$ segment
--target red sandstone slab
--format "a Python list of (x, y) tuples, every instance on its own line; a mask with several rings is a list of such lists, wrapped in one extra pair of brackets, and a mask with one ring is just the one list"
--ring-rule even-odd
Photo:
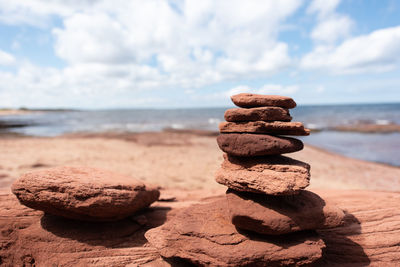
[(231, 122), (237, 122), (260, 121), (291, 121), (292, 118), (288, 110), (283, 108), (277, 107), (259, 107), (255, 108), (251, 108), (247, 109), (241, 108), (234, 108), (226, 110), (224, 116), (226, 121)]
[(50, 169), (30, 172), (23, 175), (12, 185), (12, 190), (22, 204), (34, 209), (41, 210), (47, 213), (73, 219), (91, 221), (107, 221), (118, 220), (131, 215), (137, 211), (148, 206), (159, 198), (159, 191), (155, 188), (147, 186), (142, 182), (133, 178), (107, 171), (86, 167), (58, 167)]
[(242, 93), (235, 95), (231, 96), (231, 99), (235, 105), (244, 108), (260, 107), (267, 106), (274, 106), (286, 108), (292, 108), (296, 107), (296, 102), (292, 98), (284, 96), (274, 95), (265, 95), (246, 93)]
[(230, 155), (237, 156), (254, 156), (277, 155), (281, 154), (290, 153), (302, 150), (304, 146), (302, 141), (294, 138), (273, 136), (264, 134), (249, 134), (245, 133), (241, 134), (235, 133), (231, 133), (227, 134), (220, 134), (217, 138), (217, 142), (221, 150), (225, 152)]
[(327, 204), (323, 199), (313, 192), (302, 190), (297, 195), (285, 196), (278, 196), (241, 192), (236, 191), (229, 189), (226, 194), (232, 223), (238, 228), (263, 234), (272, 235), (280, 235), (305, 230), (313, 230), (337, 227), (343, 223), (345, 214), (342, 210), (333, 205)]
[(271, 122), (258, 121), (250, 122), (220, 122), (219, 127), (221, 133), (255, 133), (266, 134), (281, 135), (285, 135), (306, 136), (310, 134), (310, 130), (305, 128), (301, 122), (287, 122), (275, 121)]
[(151, 245), (157, 248), (161, 255), (166, 258), (173, 259), (180, 258), (200, 266), (282, 266), (286, 265), (297, 266), (310, 264), (322, 257), (322, 250), (325, 246), (323, 241), (313, 232), (305, 232), (288, 235), (283, 238), (271, 237), (246, 233), (240, 233), (231, 222), (228, 213), (226, 198), (211, 203), (192, 206), (180, 212), (164, 225), (147, 231), (145, 236)]
[(216, 181), (234, 190), (274, 195), (290, 195), (297, 194), (300, 190), (305, 188), (309, 185), (310, 175), (310, 166), (306, 163), (283, 156), (244, 157), (237, 157), (224, 155), (224, 161), (216, 174)]

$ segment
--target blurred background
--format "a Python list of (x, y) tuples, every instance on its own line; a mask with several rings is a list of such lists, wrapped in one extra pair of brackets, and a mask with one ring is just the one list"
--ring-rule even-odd
[(232, 106), (229, 96), (243, 92), (285, 95), (294, 98), (299, 106), (291, 112), (294, 121), (301, 121), (314, 132), (302, 140), (306, 143), (350, 157), (393, 165), (400, 166), (400, 69), (400, 1), (322, 0), (306, 1), (292, 0), (270, 1), (165, 1), (160, 0), (134, 1), (87, 1), (0, 0), (0, 136), (29, 136), (50, 137), (79, 132), (147, 132), (170, 130), (181, 131), (194, 129), (217, 132), (225, 109)]

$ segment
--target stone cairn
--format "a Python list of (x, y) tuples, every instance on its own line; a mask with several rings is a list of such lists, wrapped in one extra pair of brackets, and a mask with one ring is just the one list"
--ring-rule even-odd
[(302, 230), (311, 230), (334, 227), (340, 225), (344, 216), (343, 211), (331, 206), (325, 207), (325, 203), (317, 194), (304, 190), (309, 184), (310, 176), (310, 166), (306, 163), (281, 155), (303, 150), (303, 143), (298, 139), (280, 136), (282, 135), (305, 136), (311, 132), (300, 122), (291, 122), (292, 118), (288, 110), (297, 106), (292, 98), (282, 96), (245, 94), (232, 95), (232, 101), (241, 108), (228, 109), (225, 113), (226, 122), (220, 124), (220, 134), (217, 139), (220, 149), (225, 152), (224, 161), (216, 176), (216, 181), (228, 187), (227, 196), (228, 205), (232, 223), (240, 229), (268, 235), (281, 235), (296, 232)]
[(288, 135), (301, 136), (309, 135), (309, 130), (304, 128), (302, 122), (291, 122), (290, 109), (297, 105), (292, 98), (281, 96), (247, 94), (232, 95), (232, 101), (241, 108), (228, 109), (225, 113), (226, 122), (220, 124), (220, 134), (217, 139), (219, 147), (226, 153), (221, 167), (216, 174), (216, 181), (228, 187), (225, 198), (211, 203), (195, 205), (179, 213), (164, 225), (149, 231), (145, 235), (151, 244), (157, 248), (162, 256), (168, 258), (180, 258), (198, 265), (212, 266), (298, 266), (311, 264), (321, 259), (325, 245), (323, 241), (314, 230), (339, 226), (343, 222), (344, 214), (339, 208), (328, 204), (316, 194), (303, 189), (309, 185), (310, 175), (310, 166), (306, 163), (281, 155), (302, 150), (304, 145), (300, 140), (284, 136)]

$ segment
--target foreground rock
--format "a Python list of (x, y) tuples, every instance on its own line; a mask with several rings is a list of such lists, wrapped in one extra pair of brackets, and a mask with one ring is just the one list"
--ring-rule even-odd
[(228, 205), (232, 222), (238, 228), (245, 230), (253, 231), (261, 234), (278, 235), (304, 230), (330, 228), (336, 227), (342, 224), (345, 215), (342, 210), (332, 205), (328, 205), (317, 194), (303, 190), (299, 194), (292, 196), (274, 196), (250, 193), (237, 192), (232, 190), (228, 190), (227, 195)]
[(283, 108), (277, 107), (261, 107), (257, 108), (246, 109), (240, 108), (234, 108), (226, 110), (224, 116), (226, 121), (231, 122), (237, 122), (260, 121), (289, 121), (293, 118), (290, 115), (288, 110)]
[(224, 155), (224, 161), (221, 166), (216, 175), (216, 181), (234, 190), (268, 194), (275, 195), (286, 195), (295, 194), (300, 190), (305, 188), (309, 185), (310, 175), (310, 166), (306, 163), (283, 156), (271, 156), (244, 158)]
[(244, 108), (260, 107), (267, 106), (274, 106), (288, 108), (292, 108), (296, 107), (296, 102), (292, 98), (283, 96), (275, 95), (263, 95), (247, 93), (240, 93), (242, 94), (232, 95), (231, 99), (235, 105)]
[(277, 121), (271, 122), (257, 121), (252, 122), (220, 122), (219, 127), (221, 133), (261, 133), (266, 134), (287, 135), (306, 136), (310, 134), (310, 130), (305, 128), (301, 122), (283, 122)]
[[(42, 224), (43, 213), (20, 205), (16, 197), (7, 190), (0, 190), (0, 252), (1, 266), (9, 267), (20, 266), (72, 266), (98, 267), (121, 266), (170, 266), (159, 255), (156, 249), (147, 242), (143, 235), (150, 228), (161, 225), (167, 217), (171, 220), (178, 211), (177, 207), (187, 206), (210, 195), (210, 189), (193, 192), (194, 191), (164, 192), (177, 196), (176, 202), (157, 202), (141, 214), (147, 217), (148, 224), (135, 231), (138, 226), (130, 219), (114, 222), (100, 223), (82, 222), (85, 226), (81, 228), (78, 222), (70, 220), (60, 224), (58, 220), (45, 217)], [(346, 214), (344, 225), (335, 228), (316, 231), (321, 235), (326, 247), (321, 258), (316, 266), (391, 266), (400, 261), (399, 245), (400, 241), (400, 211), (398, 207), (400, 200), (400, 193), (368, 191), (326, 190), (317, 192), (328, 203), (332, 203), (345, 210)], [(185, 194), (186, 198), (179, 197), (176, 193)], [(87, 231), (90, 224), (93, 228), (88, 235)]]
[(312, 263), (322, 257), (322, 250), (325, 246), (323, 241), (314, 233), (304, 232), (279, 238), (263, 236), (254, 236), (250, 234), (239, 233), (227, 215), (228, 212), (225, 199), (207, 204), (196, 205), (186, 209), (179, 213), (167, 223), (157, 228), (149, 230), (145, 235), (150, 244), (158, 249), (161, 255), (166, 258), (180, 258), (199, 265), (212, 266), (265, 266), (270, 265), (279, 266), (284, 265), (299, 266)]
[(277, 155), (281, 154), (294, 152), (302, 150), (304, 146), (302, 142), (298, 139), (287, 137), (280, 137), (263, 134), (248, 134), (231, 133), (227, 134), (220, 134), (217, 138), (217, 142), (221, 150), (228, 154), (236, 156), (250, 157), (254, 156)]
[(118, 220), (133, 214), (137, 211), (146, 207), (158, 199), (159, 195), (159, 191), (155, 188), (148, 187), (143, 183), (133, 178), (110, 172), (86, 167), (59, 167), (51, 169), (31, 172), (23, 175), (12, 185), (12, 191), (17, 197), (22, 204), (34, 209), (41, 210), (47, 213), (73, 219), (92, 221), (107, 221)]

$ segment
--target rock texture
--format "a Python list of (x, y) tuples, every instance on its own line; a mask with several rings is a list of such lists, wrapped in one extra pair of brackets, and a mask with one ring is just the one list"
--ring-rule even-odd
[(254, 133), (280, 135), (285, 135), (306, 136), (310, 134), (310, 130), (305, 128), (301, 122), (283, 122), (277, 121), (271, 122), (257, 121), (252, 122), (221, 122), (219, 125), (219, 129), (221, 133)]
[[(140, 214), (117, 221), (107, 222), (89, 222), (73, 220), (51, 215), (43, 215), (43, 212), (34, 210), (20, 204), (16, 197), (7, 190), (0, 190), (0, 266), (4, 267), (25, 266), (41, 266), (85, 267), (92, 266), (100, 267), (129, 266), (148, 266), (171, 266), (167, 263), (162, 261), (156, 249), (148, 245), (147, 241), (144, 237), (144, 233), (149, 229), (159, 226), (164, 223), (168, 216), (173, 216), (176, 210), (196, 203), (209, 194), (211, 190), (198, 192), (172, 191), (165, 192), (168, 196), (172, 194), (178, 199), (174, 202), (166, 203), (162, 202), (144, 210)], [(137, 220), (144, 217), (146, 222), (144, 225)]]
[(226, 121), (231, 122), (237, 122), (260, 121), (289, 121), (293, 118), (290, 115), (288, 110), (283, 108), (277, 107), (259, 107), (257, 108), (252, 108), (248, 109), (240, 108), (234, 108), (226, 110), (224, 116)]
[(182, 211), (167, 223), (157, 228), (149, 230), (145, 235), (150, 244), (157, 248), (162, 256), (166, 258), (179, 258), (187, 260), (198, 265), (207, 266), (280, 266), (284, 265), (299, 266), (312, 263), (321, 257), (324, 243), (315, 233), (305, 232), (299, 234), (289, 235), (284, 238), (278, 238), (263, 236), (254, 236), (248, 233), (239, 233), (227, 216), (228, 212), (225, 199), (207, 204), (196, 205)]
[(55, 168), (27, 173), (21, 176), (12, 186), (12, 191), (17, 197), (22, 204), (34, 209), (41, 210), (47, 213), (74, 219), (90, 221), (107, 221), (118, 220), (128, 216), (143, 208), (147, 207), (159, 198), (159, 191), (155, 188), (149, 187), (140, 181), (129, 177), (102, 170), (85, 167), (59, 167)]
[[(196, 191), (166, 191), (166, 195), (176, 195), (176, 202), (157, 202), (151, 207), (143, 211), (142, 215), (146, 216), (148, 224), (135, 231), (138, 226), (135, 222), (128, 224), (128, 218), (121, 221), (102, 223), (101, 228), (95, 228), (99, 223), (84, 222), (85, 227), (81, 228), (75, 221), (69, 220), (70, 226), (66, 228), (66, 223), (58, 224), (54, 218), (46, 216), (42, 225), (43, 213), (20, 205), (14, 195), (4, 190), (0, 190), (0, 265), (5, 267), (24, 266), (83, 266), (87, 267), (98, 266), (172, 266), (179, 266), (178, 263), (167, 263), (160, 257), (156, 249), (148, 244), (143, 235), (148, 229), (162, 225), (165, 220), (171, 220), (181, 207), (185, 207), (199, 201), (205, 201), (204, 196), (210, 196), (210, 190)], [(344, 224), (336, 228), (321, 230), (317, 231), (325, 243), (326, 247), (323, 251), (322, 257), (315, 266), (391, 266), (400, 261), (400, 211), (398, 207), (400, 200), (400, 193), (368, 191), (325, 190), (317, 192), (327, 203), (331, 203), (346, 211)], [(93, 225), (93, 230), (88, 234), (84, 235), (87, 225)], [(180, 193), (186, 197), (179, 197)]]
[(232, 189), (243, 191), (276, 195), (283, 195), (296, 194), (299, 190), (303, 189), (309, 185), (310, 175), (310, 166), (306, 163), (282, 156), (275, 156), (253, 157), (246, 158), (224, 155), (224, 161), (221, 166), (216, 175), (216, 181), (221, 184), (225, 185)]
[(304, 190), (300, 191), (299, 194), (291, 196), (276, 196), (239, 192), (228, 190), (226, 195), (232, 223), (240, 229), (252, 231), (262, 234), (273, 235), (278, 235), (290, 233), (303, 230), (310, 230), (336, 227), (342, 224), (345, 215), (342, 210), (332, 205), (327, 204), (317, 194)]
[(217, 138), (217, 142), (221, 150), (225, 152), (230, 155), (246, 157), (260, 156), (269, 155), (277, 155), (281, 154), (294, 152), (302, 150), (304, 146), (302, 141), (294, 138), (286, 137), (280, 137), (262, 134), (247, 134), (231, 133), (229, 134), (220, 134)]
[(296, 107), (296, 102), (292, 98), (283, 96), (275, 95), (263, 95), (247, 93), (240, 93), (242, 94), (232, 95), (231, 99), (235, 105), (243, 108), (247, 108), (267, 106), (274, 106), (288, 108), (292, 108)]

